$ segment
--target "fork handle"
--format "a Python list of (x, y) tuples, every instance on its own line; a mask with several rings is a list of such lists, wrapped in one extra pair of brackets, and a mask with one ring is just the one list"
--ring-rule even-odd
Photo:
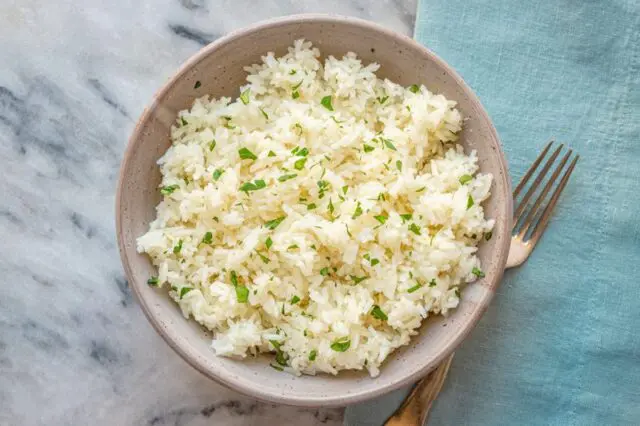
[(420, 426), (424, 425), (428, 416), (431, 407), (438, 395), (445, 381), (446, 377), (454, 356), (452, 352), (439, 366), (423, 379), (416, 384), (407, 398), (400, 408), (385, 422), (384, 426)]

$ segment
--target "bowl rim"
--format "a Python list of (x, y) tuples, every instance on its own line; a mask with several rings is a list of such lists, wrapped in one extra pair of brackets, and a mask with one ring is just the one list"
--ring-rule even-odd
[(312, 13), (304, 13), (263, 20), (237, 30), (232, 31), (200, 49), (184, 62), (172, 76), (155, 93), (150, 104), (144, 108), (128, 141), (119, 172), (115, 199), (116, 233), (121, 261), (134, 293), (147, 319), (168, 345), (190, 365), (208, 378), (240, 393), (265, 401), (297, 406), (314, 407), (328, 407), (343, 406), (360, 402), (382, 395), (415, 382), (430, 372), (455, 350), (475, 327), (495, 295), (495, 290), (502, 279), (510, 245), (510, 238), (505, 238), (501, 246), (496, 247), (497, 272), (486, 286), (488, 295), (481, 302), (468, 321), (466, 326), (458, 330), (456, 335), (446, 343), (444, 349), (414, 375), (410, 375), (376, 388), (344, 394), (317, 396), (299, 396), (293, 393), (269, 393), (244, 381), (240, 381), (231, 374), (219, 371), (212, 371), (203, 360), (181, 345), (177, 338), (160, 325), (159, 319), (155, 317), (149, 303), (142, 295), (139, 288), (140, 284), (133, 279), (131, 263), (126, 253), (123, 228), (123, 219), (121, 201), (124, 191), (125, 172), (129, 167), (136, 140), (141, 136), (145, 124), (156, 110), (160, 103), (174, 85), (190, 70), (213, 51), (243, 36), (273, 27), (294, 23), (321, 22), (347, 24), (381, 33), (422, 52), (422, 54), (442, 67), (462, 89), (477, 112), (488, 125), (490, 133), (497, 143), (498, 162), (503, 171), (496, 179), (501, 178), (503, 187), (509, 192), (505, 198), (506, 216), (499, 231), (505, 235), (510, 234), (513, 205), (507, 161), (499, 137), (491, 119), (474, 92), (454, 69), (432, 51), (410, 37), (373, 22), (362, 19), (334, 14)]

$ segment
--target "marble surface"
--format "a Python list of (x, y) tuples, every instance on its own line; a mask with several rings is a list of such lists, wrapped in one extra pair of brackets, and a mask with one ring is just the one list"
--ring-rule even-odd
[(342, 424), (342, 409), (309, 410), (261, 403), (221, 387), (200, 375), (174, 354), (148, 324), (131, 293), (121, 267), (114, 234), (114, 191), (121, 158), (134, 123), (153, 93), (181, 63), (203, 45), (230, 31), (268, 17), (307, 12), (326, 12), (363, 17), (410, 35), (413, 29), (415, 0), (271, 0), (267, 1), (159, 0), (7, 0), (0, 2), (0, 158), (0, 270), (4, 289), (0, 302), (0, 425), (250, 425), (293, 424), (301, 426)]

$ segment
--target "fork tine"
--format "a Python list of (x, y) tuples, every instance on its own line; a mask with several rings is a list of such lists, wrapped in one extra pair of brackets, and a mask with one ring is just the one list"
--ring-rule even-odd
[(531, 198), (551, 167), (562, 149), (564, 145), (560, 143), (560, 145), (553, 153), (546, 163), (517, 207), (516, 211), (514, 214), (514, 224), (518, 223), (525, 209), (530, 198)]
[(520, 181), (513, 193), (513, 199), (516, 199), (520, 192), (526, 184), (531, 176), (547, 153), (551, 146), (554, 142), (554, 139), (551, 139), (538, 157), (530, 167), (523, 177)]
[(573, 150), (569, 150), (563, 158), (546, 184), (544, 188), (532, 206), (528, 214), (524, 220), (521, 230), (518, 234), (521, 238), (524, 238), (534, 219), (536, 214), (542, 205), (548, 193), (553, 186), (568, 160), (572, 154)]
[(549, 221), (551, 213), (557, 203), (559, 197), (567, 183), (572, 172), (580, 156), (577, 154), (565, 172), (558, 186), (554, 192), (538, 223), (535, 225), (534, 232), (530, 238), (529, 243), (535, 246), (546, 227)]

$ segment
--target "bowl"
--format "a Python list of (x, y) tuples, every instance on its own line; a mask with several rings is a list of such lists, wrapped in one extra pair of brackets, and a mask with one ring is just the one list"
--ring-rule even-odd
[[(148, 320), (171, 347), (191, 365), (210, 378), (235, 390), (262, 400), (300, 406), (342, 406), (372, 398), (413, 382), (426, 375), (459, 345), (479, 320), (492, 298), (503, 273), (510, 241), (512, 207), (510, 183), (506, 162), (494, 126), (478, 99), (455, 71), (433, 53), (411, 39), (369, 22), (357, 19), (324, 15), (298, 15), (263, 22), (228, 35), (205, 47), (188, 60), (158, 92), (137, 123), (122, 162), (116, 198), (116, 226), (121, 258), (130, 284)], [(477, 150), (481, 172), (494, 174), (492, 196), (485, 203), (486, 216), (497, 220), (492, 239), (480, 245), (479, 254), (486, 277), (464, 289), (459, 307), (447, 318), (435, 316), (426, 321), (409, 345), (392, 353), (383, 365), (379, 377), (372, 378), (365, 372), (343, 371), (336, 376), (324, 374), (298, 377), (271, 369), (268, 357), (240, 360), (216, 356), (210, 346), (212, 336), (192, 320), (186, 320), (178, 307), (165, 292), (150, 288), (146, 283), (147, 277), (156, 274), (148, 256), (136, 253), (136, 238), (145, 233), (155, 216), (155, 207), (161, 199), (157, 189), (162, 178), (156, 161), (170, 146), (170, 128), (178, 111), (190, 107), (195, 98), (206, 94), (235, 97), (246, 76), (243, 66), (255, 63), (270, 50), (281, 55), (298, 38), (310, 40), (325, 55), (341, 56), (351, 50), (365, 62), (377, 62), (382, 66), (377, 74), (406, 86), (422, 82), (432, 91), (457, 102), (465, 121), (460, 140), (466, 150)], [(202, 82), (198, 89), (194, 88), (196, 80)]]

